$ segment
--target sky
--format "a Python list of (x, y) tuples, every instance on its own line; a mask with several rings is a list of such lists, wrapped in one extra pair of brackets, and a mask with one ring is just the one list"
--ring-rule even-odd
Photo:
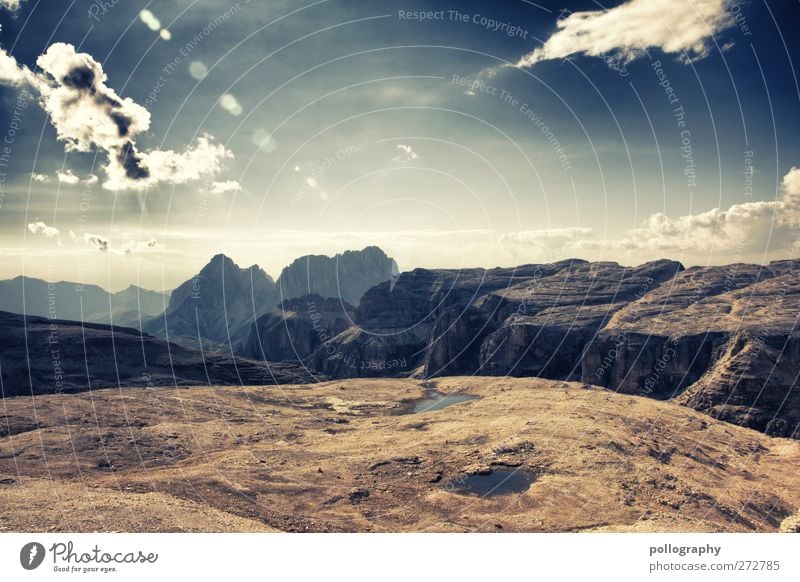
[(800, 88), (795, 63), (800, 63), (800, 3), (757, 0), (651, 0), (551, 2), (386, 1), (0, 0), (0, 279), (19, 275), (96, 284), (115, 291), (131, 285), (170, 290), (194, 274), (215, 254), (223, 252), (243, 266), (257, 263), (275, 278), (295, 257), (378, 245), (397, 260), (401, 269), (514, 266), (576, 257), (635, 265), (658, 258), (676, 259), (688, 266), (792, 258), (800, 249)]

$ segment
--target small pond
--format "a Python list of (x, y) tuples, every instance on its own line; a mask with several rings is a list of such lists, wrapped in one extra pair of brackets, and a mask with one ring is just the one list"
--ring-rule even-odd
[(476, 399), (476, 397), (464, 394), (446, 394), (438, 392), (434, 390), (429, 390), (424, 398), (415, 403), (411, 412), (415, 414), (444, 409), (455, 404)]
[(526, 491), (534, 481), (533, 477), (527, 472), (521, 469), (499, 469), (484, 473), (465, 475), (455, 483), (455, 490), (459, 493), (470, 494), (485, 497), (515, 493), (520, 493)]

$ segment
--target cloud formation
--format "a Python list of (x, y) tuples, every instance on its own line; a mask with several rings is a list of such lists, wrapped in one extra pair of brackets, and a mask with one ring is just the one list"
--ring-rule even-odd
[(54, 238), (60, 236), (60, 231), (56, 227), (52, 227), (47, 225), (42, 221), (35, 221), (27, 225), (28, 230), (35, 235), (41, 234), (48, 238)]
[(630, 0), (608, 10), (573, 12), (557, 21), (558, 30), (547, 39), (543, 45), (521, 57), (515, 66), (528, 68), (543, 60), (564, 58), (578, 54), (593, 56), (612, 55), (626, 63), (644, 54), (646, 49), (659, 49), (665, 53), (678, 54), (683, 61), (688, 62), (703, 58), (708, 54), (712, 37), (734, 24), (735, 20), (727, 8), (727, 0)]
[(403, 163), (407, 163), (412, 161), (418, 159), (418, 155), (411, 146), (403, 144), (397, 144), (396, 147), (397, 155), (394, 159), (398, 162)]
[(64, 43), (54, 43), (36, 60), (43, 73), (33, 73), (26, 66), (21, 66), (5, 51), (0, 48), (0, 82), (13, 85), (28, 84), (39, 93), (42, 106), (48, 114), (60, 140), (66, 142), (66, 150), (85, 152), (98, 148), (107, 154), (108, 160), (104, 168), (108, 177), (103, 187), (112, 190), (142, 190), (160, 183), (182, 184), (220, 173), (224, 159), (232, 158), (232, 153), (222, 145), (213, 143), (212, 136), (204, 135), (182, 152), (158, 149), (141, 151), (136, 146), (135, 137), (150, 127), (150, 113), (130, 98), (121, 98), (107, 83), (107, 77), (100, 64), (89, 54), (76, 52), (74, 46)]
[(0, 7), (4, 7), (11, 11), (15, 11), (19, 9), (21, 5), (21, 0), (0, 0)]
[(209, 190), (210, 193), (214, 195), (218, 195), (230, 192), (242, 191), (241, 185), (237, 181), (233, 180), (228, 181), (220, 182), (213, 182)]
[(14, 58), (8, 54), (5, 49), (0, 49), (0, 82), (7, 85), (18, 86), (24, 84), (33, 84), (37, 83), (41, 80), (26, 67), (20, 66)]
[(40, 174), (35, 172), (31, 174), (31, 177), (34, 182), (44, 183), (48, 183), (51, 181), (50, 177), (45, 174)]
[(793, 167), (784, 177), (781, 184), (781, 195), (777, 200), (748, 202), (733, 205), (726, 209), (716, 208), (701, 213), (672, 218), (662, 213), (656, 213), (647, 218), (640, 227), (628, 231), (627, 236), (619, 240), (597, 241), (582, 241), (577, 248), (605, 248), (629, 250), (659, 249), (664, 250), (716, 250), (734, 252), (755, 252), (771, 249), (788, 248), (797, 237), (800, 226), (800, 168)]
[(81, 241), (93, 248), (103, 252), (109, 251), (109, 243), (108, 239), (102, 236), (85, 232), (79, 236), (70, 231), (70, 235), (73, 240)]
[(80, 178), (71, 171), (68, 169), (64, 172), (58, 171), (56, 172), (59, 183), (65, 183), (70, 185), (74, 185), (80, 183)]
[(224, 161), (233, 157), (233, 153), (221, 144), (214, 143), (212, 135), (204, 134), (183, 152), (176, 152), (172, 150), (155, 150), (139, 153), (132, 145), (118, 152), (118, 157), (110, 161), (106, 167), (107, 179), (103, 187), (113, 190), (135, 189), (141, 190), (162, 182), (172, 184), (182, 184), (217, 175), (222, 171)]
[(501, 234), (497, 241), (500, 250), (509, 254), (513, 261), (548, 260), (570, 256), (584, 256), (587, 252), (626, 251), (653, 251), (657, 254), (673, 251), (708, 254), (713, 251), (735, 258), (750, 254), (758, 254), (768, 251), (787, 251), (800, 240), (800, 168), (793, 167), (782, 179), (779, 198), (775, 200), (747, 202), (678, 217), (671, 217), (663, 213), (652, 214), (637, 227), (629, 230), (621, 238), (601, 239), (589, 228), (574, 227), (525, 231)]

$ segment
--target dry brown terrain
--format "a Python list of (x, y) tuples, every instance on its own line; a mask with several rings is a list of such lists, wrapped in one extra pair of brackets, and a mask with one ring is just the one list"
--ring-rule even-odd
[[(237, 388), (141, 388), (6, 399), (0, 409), (0, 531), (634, 531), (772, 531), (798, 528), (800, 443), (733, 426), (672, 403), (614, 393), (580, 384), (545, 380), (454, 377), (431, 381), (374, 379), (334, 381), (320, 384)], [(465, 476), (499, 469), (523, 471), (534, 480), (525, 492), (484, 497), (458, 491)], [(440, 410), (408, 414), (428, 387), (444, 393), (465, 392), (478, 398)]]

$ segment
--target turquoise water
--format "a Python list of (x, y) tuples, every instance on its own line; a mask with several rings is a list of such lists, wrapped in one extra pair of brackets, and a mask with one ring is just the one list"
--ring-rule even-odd
[(427, 397), (417, 402), (414, 406), (413, 413), (419, 413), (440, 410), (459, 403), (476, 399), (476, 397), (463, 394), (445, 394), (434, 391), (430, 391)]

